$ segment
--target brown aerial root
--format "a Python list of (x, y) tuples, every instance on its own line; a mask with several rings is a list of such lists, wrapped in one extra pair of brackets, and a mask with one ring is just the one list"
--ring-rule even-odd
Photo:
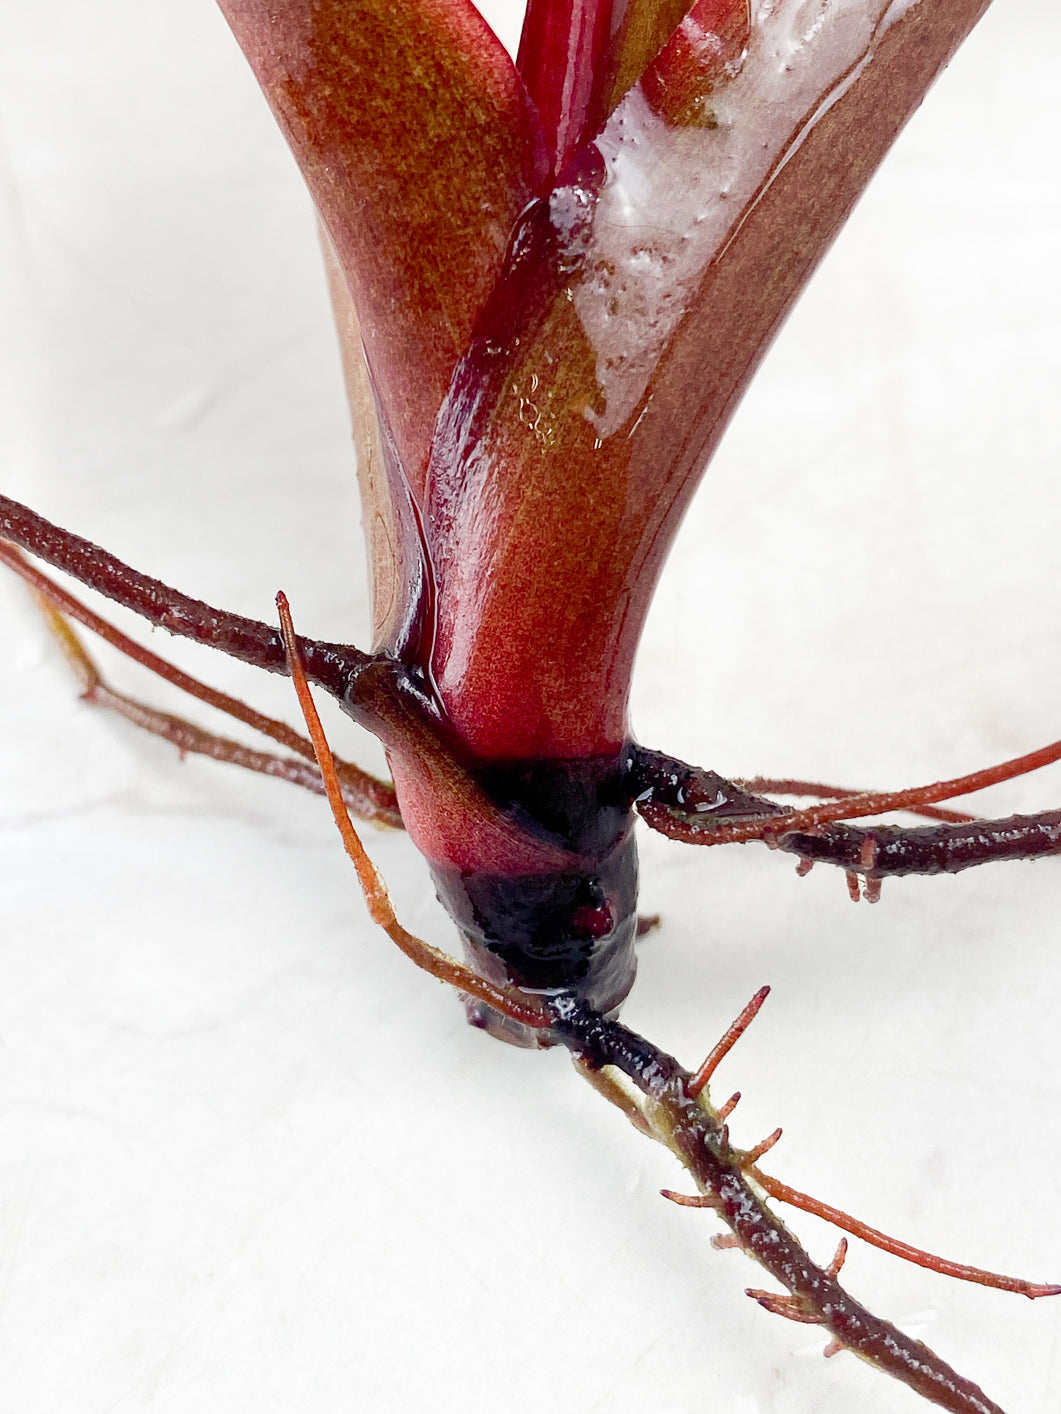
[(396, 918), (385, 884), (365, 850), (347, 811), (331, 751), (309, 688), (287, 598), (281, 591), (276, 599), (289, 672), (297, 694), (322, 777), (331, 811), (348, 856), (354, 865), (372, 920), (385, 932), (405, 956), (435, 978), (490, 1005), (500, 1013), (536, 1029), (548, 1028), (550, 1020), (541, 1004), (482, 980), (477, 974), (403, 928)]
[[(29, 562), (15, 546), (0, 540), (0, 562), (17, 574), (29, 587), (51, 633), (80, 685), (82, 701), (122, 716), (136, 726), (171, 743), (182, 755), (196, 754), (284, 780), (319, 794), (324, 793), (311, 742), (287, 725), (206, 684), (133, 640)], [(191, 697), (240, 722), (301, 758), (297, 759), (256, 750), (206, 730), (185, 719), (159, 710), (111, 688), (67, 620), (71, 618), (129, 658)], [(377, 824), (402, 828), (392, 787), (349, 762), (336, 762), (347, 805), (360, 817)]]
[(636, 1130), (647, 1138), (656, 1138), (653, 1128), (633, 1095), (606, 1069), (600, 1069), (590, 1064), (582, 1057), (576, 1055), (573, 1059), (575, 1069), (597, 1093), (619, 1110)]
[[(913, 806), (910, 791), (891, 795), (843, 792), (844, 799), (799, 812), (764, 796), (758, 796), (717, 774), (645, 748), (633, 747), (630, 759), (630, 781), (636, 808), (649, 827), (674, 840), (698, 847), (753, 839), (796, 856), (801, 876), (817, 861), (844, 868), (851, 899), (877, 902), (883, 877), (953, 873), (994, 861), (1040, 858), (1061, 853), (1061, 809), (996, 819), (946, 820), (926, 828), (884, 824), (863, 828), (834, 819), (838, 815), (858, 815)], [(977, 790), (999, 779), (1047, 764), (1061, 749), (1058, 744), (988, 771), (925, 789), (937, 795), (949, 790)]]
[[(767, 1206), (762, 1186), (743, 1169), (739, 1151), (730, 1151), (708, 1109), (686, 1099), (689, 1077), (672, 1059), (657, 1051), (640, 1086), (659, 1125), (656, 1136), (676, 1153), (700, 1186), (700, 1194), (686, 1195), (664, 1189), (663, 1196), (681, 1206), (715, 1211), (731, 1230), (712, 1241), (720, 1249), (738, 1248), (759, 1262), (788, 1289), (780, 1292), (752, 1288), (747, 1293), (769, 1312), (822, 1329), (829, 1337), (822, 1353), (827, 1357), (848, 1349), (895, 1376), (930, 1401), (959, 1414), (1003, 1414), (978, 1386), (963, 1378), (923, 1344), (869, 1313), (837, 1282), (849, 1245), (842, 1237), (829, 1265), (817, 1268)], [(613, 1046), (598, 1046), (598, 1059), (617, 1066), (633, 1079), (639, 1070), (624, 1058), (631, 1033), (622, 1033)], [(594, 1026), (621, 1033), (621, 1026), (596, 1020)], [(658, 1075), (665, 1068), (671, 1077), (661, 1085)]]
[[(872, 873), (877, 867), (880, 850), (878, 844), (872, 833), (867, 833), (862, 843), (860, 851), (859, 870), (864, 880), (863, 896), (868, 903), (876, 903), (880, 900), (883, 880)], [(855, 900), (857, 903), (857, 872), (856, 875), (856, 893)]]
[[(278, 629), (262, 622), (215, 608), (136, 570), (102, 548), (51, 523), (26, 506), (0, 493), (0, 539), (21, 547), (34, 556), (143, 618), (147, 623), (179, 637), (189, 638), (266, 672), (287, 672), (286, 657)], [(303, 639), (300, 644), (308, 678), (338, 698), (349, 700), (350, 681), (363, 671), (386, 667), (389, 661), (379, 655), (366, 654), (350, 645)], [(5, 556), (0, 558), (30, 583), (33, 575)], [(371, 721), (370, 710), (363, 715)]]

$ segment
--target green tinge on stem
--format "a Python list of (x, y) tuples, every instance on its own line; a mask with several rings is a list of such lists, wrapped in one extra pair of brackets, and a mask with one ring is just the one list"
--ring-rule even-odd
[[(717, 69), (706, 71), (678, 33), (652, 66), (681, 87), (679, 109), (697, 120), (677, 122), (644, 79), (623, 98), (598, 137), (572, 159), (565, 184), (527, 216), (438, 420), (422, 519), (435, 577), (436, 629), (429, 667), (443, 705), (469, 752), (480, 757), (578, 757), (613, 751), (626, 734), (626, 702), (634, 653), (658, 574), (686, 504), (768, 344), (893, 140), (989, 0), (925, 0), (904, 5), (881, 0), (837, 0), (807, 32), (800, 29), (805, 7), (788, 0), (760, 19), (738, 56), (719, 52)], [(710, 100), (711, 126), (697, 96)]]

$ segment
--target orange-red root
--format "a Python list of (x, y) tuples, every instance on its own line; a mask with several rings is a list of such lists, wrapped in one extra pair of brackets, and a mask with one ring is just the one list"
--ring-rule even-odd
[(826, 1270), (828, 1275), (834, 1279), (837, 1277), (845, 1262), (848, 1250), (848, 1242), (846, 1238), (842, 1237), (839, 1242), (834, 1256)]
[(679, 1206), (694, 1208), (706, 1208), (716, 1210), (720, 1207), (720, 1199), (710, 1195), (685, 1195), (669, 1189), (662, 1189), (660, 1195)]
[(742, 1169), (750, 1168), (756, 1164), (760, 1158), (775, 1146), (782, 1136), (782, 1130), (780, 1126), (773, 1132), (744, 1154), (742, 1162)]
[(737, 1091), (727, 1099), (718, 1111), (719, 1120), (723, 1122), (728, 1119), (733, 1112), (741, 1097), (741, 1092)]
[[(0, 540), (0, 561), (28, 584), (50, 629), (90, 704), (118, 712), (139, 727), (172, 742), (182, 754), (192, 752), (263, 773), (275, 775), (311, 789), (312, 765), (306, 775), (286, 769), (284, 757), (257, 752), (111, 690), (66, 620), (76, 621), (126, 656), (190, 696), (239, 721), (311, 763), (315, 760), (311, 743), (287, 725), (200, 681), (124, 634), (28, 561), (16, 547)], [(391, 786), (348, 762), (336, 763), (347, 802), (361, 818), (398, 828), (402, 826)]]
[(770, 991), (769, 986), (764, 986), (759, 990), (724, 1034), (692, 1077), (686, 1088), (690, 1099), (699, 1096), (711, 1078), (718, 1065), (745, 1031), (760, 1010)]
[[(849, 799), (869, 795), (868, 791), (784, 778), (755, 777), (751, 778), (735, 778), (734, 784), (754, 794), (771, 796), (775, 795), (808, 796), (820, 799)], [(976, 815), (931, 805), (909, 807), (907, 813), (947, 823), (968, 823), (978, 819)]]
[(823, 1322), (820, 1314), (808, 1308), (800, 1298), (792, 1295), (775, 1293), (757, 1289), (746, 1289), (746, 1294), (760, 1304), (764, 1309), (798, 1323), (818, 1325)]
[(1031, 1299), (1061, 1294), (1061, 1285), (1032, 1283), (1024, 1279), (1006, 1276), (944, 1259), (885, 1234), (839, 1209), (798, 1191), (757, 1169), (750, 1169), (749, 1176), (771, 1197), (813, 1214), (887, 1252), (919, 1266), (946, 1276), (1027, 1296)]
[(832, 800), (802, 810), (785, 812), (776, 816), (721, 825), (701, 842), (713, 845), (762, 839), (769, 844), (769, 837), (784, 833), (810, 831), (829, 823), (895, 811), (907, 811), (981, 790), (1034, 771), (1061, 759), (1061, 739), (1029, 753), (964, 776), (897, 791), (868, 793)]
[(382, 879), (361, 843), (345, 805), (333, 758), (306, 678), (286, 596), (281, 591), (276, 599), (288, 665), (325, 786), (329, 804), (347, 854), (354, 866), (372, 918), (411, 961), (438, 979), (487, 1003), (503, 1014), (535, 1028), (543, 1028), (550, 1024), (543, 1007), (535, 1001), (489, 984), (469, 969), (405, 930), (398, 922)]

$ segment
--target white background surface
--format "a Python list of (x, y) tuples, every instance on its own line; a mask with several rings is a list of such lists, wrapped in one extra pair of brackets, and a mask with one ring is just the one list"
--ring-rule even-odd
[[(743, 1257), (709, 1248), (713, 1218), (671, 1208), (654, 1191), (682, 1175), (576, 1081), (563, 1056), (516, 1053), (464, 1028), (456, 1005), (373, 934), (321, 804), (281, 785), (192, 760), (82, 707), (17, 584), (0, 582), (0, 1407), (21, 1413), (435, 1410), (634, 1414), (912, 1412), (916, 1400), (846, 1355), (823, 1364), (821, 1335), (765, 1314), (740, 1293), (762, 1277)], [(707, 479), (668, 569), (640, 660), (634, 723), (641, 740), (727, 772), (787, 773), (888, 787), (971, 770), (1061, 735), (1058, 441), (1058, 15), (1050, 0), (1000, 0), (911, 127), (781, 339)], [(365, 573), (342, 395), (307, 199), (228, 33), (208, 2), (0, 3), (0, 314), (3, 489), (161, 578), (223, 606), (265, 618), (282, 585), (306, 634), (365, 642)], [(738, 1143), (786, 1126), (770, 1170), (917, 1243), (1037, 1279), (1059, 1278), (1061, 863), (886, 885), (880, 907), (850, 906), (840, 877), (820, 868), (806, 881), (758, 846), (712, 854), (644, 840), (644, 903), (665, 925), (646, 945), (628, 1021), (693, 1063), (764, 980), (776, 992), (718, 1080), (746, 1095), (734, 1123)], [(846, 1267), (852, 1292), (928, 1340), (1010, 1411), (1056, 1410), (1061, 1384), (1060, 1308), (953, 1284), (858, 1247)], [(404, 838), (370, 839), (408, 925), (447, 945), (451, 933)], [(217, 683), (291, 716), (287, 687), (158, 636), (153, 645)], [(1058, 768), (984, 802), (995, 813), (1058, 803)], [(179, 709), (159, 686), (118, 662), (115, 681)], [(799, 1215), (793, 1223), (823, 1261), (835, 1239)], [(338, 748), (370, 763), (375, 746), (338, 724)]]

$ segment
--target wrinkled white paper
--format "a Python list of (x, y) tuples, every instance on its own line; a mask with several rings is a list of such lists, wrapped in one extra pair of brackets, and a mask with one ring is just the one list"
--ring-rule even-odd
[[(464, 1028), (456, 1001), (410, 968), (371, 926), (322, 804), (290, 787), (191, 759), (77, 703), (75, 687), (18, 584), (0, 577), (0, 1405), (23, 1414), (279, 1414), (409, 1410), (570, 1414), (841, 1414), (911, 1410), (912, 1397), (845, 1354), (825, 1364), (820, 1334), (770, 1317), (741, 1293), (767, 1281), (743, 1256), (711, 1250), (712, 1216), (671, 1208), (655, 1192), (683, 1175), (575, 1078), (564, 1056), (516, 1053)], [(641, 655), (633, 724), (642, 741), (728, 773), (801, 775), (854, 786), (898, 786), (972, 770), (1061, 736), (1061, 652), (1057, 104), (1061, 25), (1051, 0), (1003, 0), (928, 99), (783, 334), (706, 479), (668, 568)], [(225, 27), (207, 2), (5, 4), (0, 58), (0, 486), (184, 591), (261, 618), (283, 586), (305, 634), (365, 642), (365, 572), (348, 430), (311, 213), (299, 179)], [(716, 1081), (744, 1093), (732, 1130), (748, 1146), (780, 1123), (786, 1136), (763, 1167), (889, 1230), (953, 1257), (1043, 1280), (1061, 1278), (1058, 1006), (1061, 998), (1061, 860), (885, 885), (881, 905), (851, 907), (841, 876), (820, 866), (806, 881), (760, 846), (702, 852), (645, 837), (643, 906), (664, 924), (646, 943), (628, 1021), (693, 1064), (764, 981), (775, 993)], [(854, 1245), (845, 1275), (854, 1294), (928, 1340), (1006, 1408), (1040, 1414), (1056, 1406), (1060, 1306), (958, 1286)], [(448, 947), (451, 934), (407, 841), (369, 835), (405, 924)], [(291, 719), (290, 688), (156, 633), (151, 645), (205, 678)], [(100, 653), (116, 686), (229, 732), (134, 667)], [(1061, 767), (984, 800), (991, 814), (1059, 804)], [(378, 767), (379, 751), (331, 713), (337, 750)], [(791, 1215), (814, 1255), (827, 1262), (836, 1238), (813, 1220)]]

